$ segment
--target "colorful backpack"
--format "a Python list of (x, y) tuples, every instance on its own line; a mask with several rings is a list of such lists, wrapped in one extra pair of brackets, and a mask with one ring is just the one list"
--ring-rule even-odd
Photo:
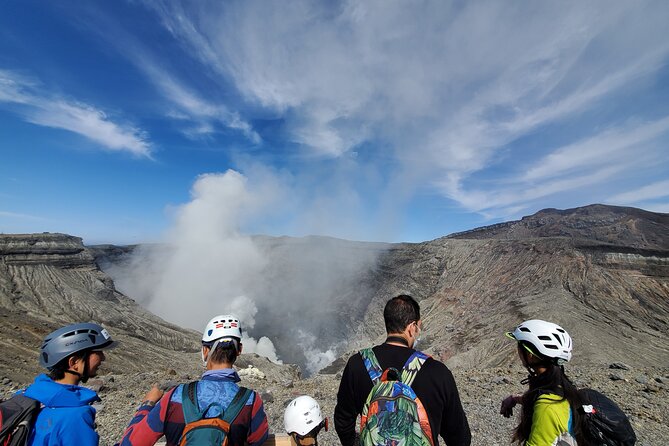
[[(204, 446), (227, 446), (229, 442), (230, 427), (232, 423), (242, 410), (252, 393), (250, 389), (240, 387), (230, 404), (225, 410), (219, 403), (213, 402), (202, 410), (199, 409), (197, 399), (197, 381), (185, 385), (182, 403), (185, 425), (179, 444), (181, 446), (191, 445)], [(205, 415), (209, 408), (219, 406), (220, 415), (216, 417), (206, 418)]]
[(17, 394), (7, 400), (0, 403), (0, 445), (5, 446), (21, 446), (26, 445), (37, 415), (40, 411), (41, 405), (38, 401), (20, 394)]
[(430, 356), (418, 351), (414, 352), (406, 362), (401, 373), (394, 368), (382, 370), (373, 351), (369, 348), (360, 351), (366, 368), (373, 383), (373, 387), (363, 408), (360, 427), (360, 443), (364, 446), (433, 446), (432, 434), (427, 414), (420, 400), (416, 395), (411, 386), (420, 368)]

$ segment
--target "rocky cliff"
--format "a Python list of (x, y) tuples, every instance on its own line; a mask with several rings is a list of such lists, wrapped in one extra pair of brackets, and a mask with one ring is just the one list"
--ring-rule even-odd
[(643, 365), (669, 364), (669, 214), (659, 214), (631, 208), (593, 205), (588, 207), (565, 210), (546, 209), (520, 220), (467, 231), (424, 243), (394, 245), (380, 259), (378, 268), (367, 277), (375, 289), (363, 324), (358, 325), (359, 338), (381, 339), (383, 335), (382, 321), (378, 316), (387, 297), (400, 292), (408, 292), (421, 299), (426, 327), (423, 348), (452, 365), (477, 366), (498, 366), (514, 359), (512, 350), (501, 334), (524, 319), (541, 318), (552, 320), (566, 327), (576, 341), (575, 361), (595, 363), (623, 360)]
[(79, 238), (61, 234), (33, 234), (29, 235), (0, 235), (0, 340), (3, 354), (0, 360), (0, 375), (22, 383), (38, 371), (37, 350), (44, 335), (64, 324), (81, 321), (94, 321), (108, 327), (113, 336), (125, 345), (113, 353), (116, 359), (108, 364), (113, 371), (135, 371), (143, 369), (147, 362), (167, 366), (173, 362), (174, 351), (194, 351), (198, 348), (197, 335), (159, 319), (116, 290), (112, 280), (98, 268), (93, 256)]

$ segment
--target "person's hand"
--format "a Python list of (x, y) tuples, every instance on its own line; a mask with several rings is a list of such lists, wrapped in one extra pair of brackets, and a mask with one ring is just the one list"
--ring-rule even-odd
[(500, 414), (507, 418), (511, 417), (513, 414), (513, 409), (519, 401), (521, 397), (514, 395), (510, 395), (502, 401), (500, 409)]
[(157, 385), (154, 385), (147, 393), (145, 396), (143, 401), (149, 401), (155, 404), (156, 403), (160, 400), (164, 393), (163, 391), (159, 389)]

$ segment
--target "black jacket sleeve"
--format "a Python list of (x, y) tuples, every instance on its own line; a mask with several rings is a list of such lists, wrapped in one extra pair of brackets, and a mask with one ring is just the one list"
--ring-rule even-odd
[(466, 415), (462, 406), (455, 380), (450, 370), (446, 369), (444, 375), (445, 385), (447, 390), (444, 409), (442, 414), (441, 429), (440, 436), (444, 439), (446, 446), (469, 446), (471, 443), (471, 433)]
[(353, 446), (355, 443), (355, 426), (357, 415), (355, 403), (354, 382), (351, 370), (351, 362), (353, 358), (350, 358), (343, 372), (337, 396), (337, 403), (334, 412), (334, 419), (335, 429), (342, 445), (343, 446)]

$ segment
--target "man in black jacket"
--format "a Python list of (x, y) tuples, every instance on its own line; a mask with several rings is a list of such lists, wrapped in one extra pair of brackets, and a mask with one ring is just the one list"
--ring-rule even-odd
[[(421, 401), (427, 413), (435, 445), (438, 444), (438, 434), (442, 437), (447, 446), (468, 446), (471, 442), (471, 435), (467, 419), (463, 409), (452, 373), (444, 364), (430, 357), (422, 366), (411, 387)], [(388, 336), (384, 344), (373, 347), (373, 351), (383, 370), (392, 367), (401, 370), (407, 360), (412, 354), (422, 326), (419, 304), (409, 295), (400, 295), (389, 300), (384, 309), (384, 320)], [(356, 442), (355, 425), (373, 385), (359, 352), (350, 358), (343, 372), (337, 397), (337, 403), (334, 414), (335, 428), (343, 446), (353, 446)]]

